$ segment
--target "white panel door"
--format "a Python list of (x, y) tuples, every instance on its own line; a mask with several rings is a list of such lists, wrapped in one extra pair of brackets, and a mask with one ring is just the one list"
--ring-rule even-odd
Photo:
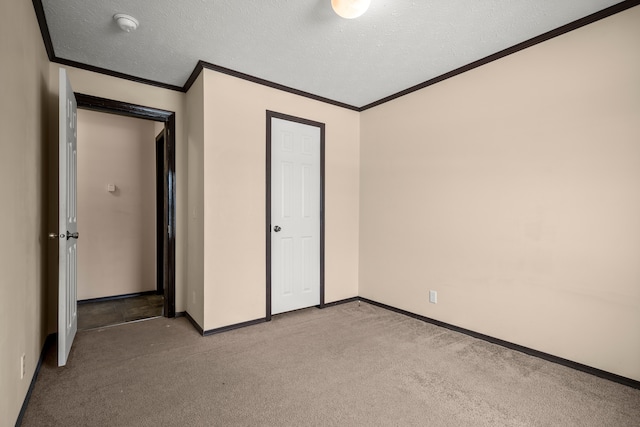
[(60, 68), (59, 81), (59, 232), (59, 293), (58, 316), (58, 367), (66, 364), (77, 329), (77, 241), (78, 237), (77, 226), (77, 109), (76, 100), (65, 70)]
[(320, 304), (320, 128), (277, 118), (271, 118), (271, 306), (272, 314), (276, 314)]

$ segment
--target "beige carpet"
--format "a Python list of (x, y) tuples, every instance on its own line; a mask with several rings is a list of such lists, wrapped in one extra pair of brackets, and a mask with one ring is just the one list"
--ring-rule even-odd
[(23, 421), (23, 426), (599, 426), (640, 426), (640, 391), (397, 314), (365, 303), (355, 302), (320, 310), (314, 308), (281, 315), (266, 323), (204, 338), (198, 335), (185, 318), (169, 319), (162, 318), (78, 333), (67, 368), (55, 368), (55, 352), (51, 350), (41, 371)]

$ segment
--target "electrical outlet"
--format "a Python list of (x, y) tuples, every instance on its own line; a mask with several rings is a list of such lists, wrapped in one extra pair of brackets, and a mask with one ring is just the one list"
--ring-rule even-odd
[(437, 291), (430, 290), (429, 293), (429, 302), (435, 304), (437, 303)]
[(22, 354), (21, 359), (21, 363), (20, 367), (21, 371), (21, 377), (19, 378), (23, 379), (25, 377), (26, 373), (26, 366), (25, 364), (26, 354)]

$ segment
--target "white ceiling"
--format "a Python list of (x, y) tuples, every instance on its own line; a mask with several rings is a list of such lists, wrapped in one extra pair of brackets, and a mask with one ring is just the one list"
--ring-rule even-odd
[[(332, 11), (330, 0), (41, 0), (56, 57), (170, 85), (183, 86), (200, 60), (336, 101), (360, 107), (443, 74), (620, 2), (620, 0), (372, 0), (369, 11), (357, 20), (342, 19)], [(127, 13), (140, 20), (140, 27), (133, 33), (122, 32), (112, 18), (115, 13)]]

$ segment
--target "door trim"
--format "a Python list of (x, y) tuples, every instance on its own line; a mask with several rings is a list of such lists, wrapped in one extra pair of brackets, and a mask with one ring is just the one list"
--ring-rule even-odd
[(164, 171), (164, 180), (168, 187), (163, 210), (165, 214), (162, 220), (164, 229), (169, 231), (163, 234), (166, 238), (162, 245), (158, 245), (159, 249), (164, 246), (163, 254), (164, 278), (164, 317), (175, 318), (175, 272), (176, 250), (175, 246), (176, 224), (176, 201), (175, 164), (175, 116), (175, 112), (92, 96), (80, 93), (75, 93), (78, 108), (161, 122), (165, 124), (165, 147), (166, 155)]
[(271, 205), (271, 149), (272, 145), (271, 134), (272, 128), (271, 123), (273, 118), (299, 123), (320, 128), (320, 301), (319, 308), (324, 308), (325, 304), (325, 290), (324, 279), (325, 275), (324, 271), (325, 267), (325, 123), (318, 122), (282, 113), (266, 110), (266, 216), (265, 227), (266, 235), (266, 321), (271, 321)]
[[(155, 138), (155, 162), (156, 208), (156, 219), (163, 217), (165, 210), (165, 204), (158, 202), (166, 199), (165, 194), (165, 165), (166, 152), (165, 137), (165, 128)], [(165, 243), (166, 226), (163, 221), (156, 220), (156, 289), (155, 293), (158, 295), (164, 295), (165, 281), (165, 268), (164, 264), (165, 258)]]

